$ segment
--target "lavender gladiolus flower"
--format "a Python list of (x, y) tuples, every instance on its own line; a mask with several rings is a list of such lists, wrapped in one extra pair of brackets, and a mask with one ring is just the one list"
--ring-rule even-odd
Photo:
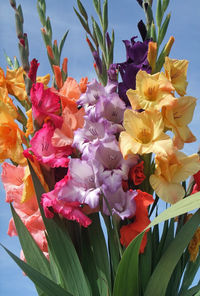
[(101, 97), (96, 104), (96, 118), (100, 118), (103, 117), (107, 119), (109, 121), (113, 123), (118, 124), (122, 123), (123, 119), (124, 112), (126, 107), (124, 102), (120, 99), (117, 93), (113, 93), (108, 96), (104, 97)]
[(103, 118), (97, 122), (93, 122), (86, 118), (85, 119), (85, 123), (83, 128), (81, 129), (77, 129), (74, 134), (73, 148), (74, 147), (75, 147), (82, 153), (88, 154), (88, 146), (94, 145), (92, 146), (98, 145), (99, 141), (104, 140), (105, 138), (109, 139), (110, 137), (114, 137), (113, 132), (113, 128), (111, 128), (111, 123), (104, 119)]
[[(110, 192), (110, 191), (106, 185), (102, 185), (102, 190), (104, 194), (103, 205), (103, 211), (106, 215), (110, 215), (110, 209), (112, 213), (113, 214), (117, 214), (122, 220), (126, 218), (131, 217), (135, 214), (135, 209), (136, 209), (134, 201), (134, 199), (137, 194), (136, 190), (132, 191), (124, 192), (122, 188), (120, 188), (114, 192)], [(109, 205), (109, 209), (107, 205), (107, 203)]]
[(76, 200), (83, 204), (87, 204), (91, 209), (98, 207), (99, 203), (99, 198), (101, 191), (100, 187), (96, 185), (96, 176), (93, 169), (92, 162), (87, 161), (78, 159), (71, 159), (69, 164), (69, 168), (71, 179), (60, 191), (58, 194), (58, 199), (65, 201), (72, 201)]

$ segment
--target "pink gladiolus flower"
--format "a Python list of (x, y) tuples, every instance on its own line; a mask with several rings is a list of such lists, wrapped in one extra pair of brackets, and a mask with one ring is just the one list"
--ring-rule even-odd
[[(25, 168), (20, 166), (16, 167), (8, 163), (3, 163), (2, 168), (2, 176), (1, 174), (3, 184), (6, 192), (6, 202), (12, 202), (15, 210), (30, 233), (42, 251), (47, 255), (48, 250), (47, 243), (45, 235), (45, 226), (44, 226), (35, 195), (32, 196), (27, 202), (21, 203), (22, 194), (24, 185), (23, 180), (24, 176)], [(12, 236), (17, 235), (17, 233), (13, 219), (12, 217), (9, 223), (8, 235)]]
[(58, 200), (58, 192), (66, 185), (69, 180), (69, 178), (67, 174), (62, 180), (56, 183), (55, 188), (54, 190), (49, 192), (42, 195), (42, 198), (41, 203), (44, 209), (45, 215), (48, 218), (53, 218), (54, 214), (54, 212), (59, 214), (63, 216), (65, 218), (69, 220), (77, 221), (81, 226), (88, 227), (91, 223), (92, 222), (83, 212), (83, 210), (80, 202), (75, 200), (67, 202), (69, 201)]
[(39, 125), (42, 125), (43, 121), (49, 117), (56, 127), (61, 127), (62, 123), (62, 117), (58, 116), (60, 109), (60, 99), (58, 95), (57, 95), (48, 88), (49, 89), (44, 89), (44, 85), (41, 83), (37, 83), (32, 85), (30, 96), (31, 94), (32, 110), (34, 119), (38, 122)]
[(30, 142), (31, 146), (30, 150), (33, 152), (37, 159), (40, 163), (45, 164), (51, 167), (57, 167), (61, 166), (63, 167), (67, 167), (69, 161), (68, 157), (72, 152), (72, 150), (71, 146), (69, 146), (62, 148), (58, 148), (53, 146), (51, 142), (54, 131), (55, 130), (53, 126), (50, 122), (46, 122), (40, 130), (36, 132), (34, 136), (31, 140)]

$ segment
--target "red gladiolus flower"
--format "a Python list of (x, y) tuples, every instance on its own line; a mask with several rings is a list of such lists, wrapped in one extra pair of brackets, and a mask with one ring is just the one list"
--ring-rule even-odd
[(38, 66), (40, 65), (37, 60), (38, 59), (33, 59), (31, 62), (31, 66), (29, 71), (28, 76), (33, 83), (37, 82), (36, 81), (36, 77)]
[[(134, 217), (133, 216), (134, 221), (131, 223), (127, 225), (122, 226), (120, 230), (120, 234), (121, 236), (120, 240), (121, 244), (127, 247), (132, 240), (148, 226), (151, 221), (149, 220), (147, 207), (154, 202), (152, 195), (148, 194), (148, 193), (137, 190), (138, 194), (134, 199), (134, 201), (136, 204), (136, 211)], [(140, 248), (140, 253), (143, 253), (147, 242), (147, 235), (145, 232)]]
[(130, 176), (133, 181), (135, 185), (137, 185), (141, 184), (146, 177), (144, 174), (144, 165), (143, 167), (144, 161), (141, 161), (141, 162), (137, 164), (132, 168), (131, 168), (130, 172)]
[(200, 191), (200, 171), (197, 172), (197, 173), (193, 175), (193, 176), (195, 183), (193, 187), (192, 193), (190, 194), (192, 194), (196, 193)]

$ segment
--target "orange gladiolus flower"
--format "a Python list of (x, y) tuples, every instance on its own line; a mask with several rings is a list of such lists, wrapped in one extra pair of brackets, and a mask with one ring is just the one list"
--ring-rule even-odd
[(77, 110), (77, 103), (76, 103), (82, 93), (86, 91), (86, 86), (88, 81), (87, 78), (83, 79), (82, 78), (79, 85), (76, 80), (71, 77), (68, 77), (60, 90), (58, 94), (61, 98), (62, 109), (65, 109), (63, 108), (67, 107), (73, 111), (71, 112), (76, 112)]
[(13, 110), (9, 108), (9, 106), (0, 101), (0, 162), (2, 162), (6, 159), (10, 159), (15, 162), (22, 165), (25, 165), (26, 161), (25, 157), (23, 155), (23, 150), (22, 146), (24, 134), (23, 133), (18, 127), (18, 126), (15, 122), (13, 116)]
[(79, 128), (82, 128), (84, 123), (84, 117), (85, 113), (83, 108), (79, 109), (81, 110), (75, 110), (78, 112), (73, 113), (69, 108), (65, 107), (62, 114), (63, 119), (63, 123), (61, 129), (56, 128), (54, 132), (54, 134), (52, 138), (52, 145), (56, 147), (63, 147), (68, 145), (72, 145), (73, 140), (74, 136), (74, 131)]
[[(148, 217), (148, 212), (147, 207), (154, 202), (152, 195), (148, 194), (148, 193), (137, 190), (138, 194), (134, 199), (134, 200), (136, 204), (136, 210), (135, 214), (133, 218), (133, 222), (127, 225), (122, 226), (120, 230), (120, 236), (121, 234), (120, 240), (121, 244), (127, 247), (134, 238), (140, 233), (149, 225), (150, 221)], [(147, 242), (147, 235), (145, 232), (140, 248), (140, 253), (143, 253)]]

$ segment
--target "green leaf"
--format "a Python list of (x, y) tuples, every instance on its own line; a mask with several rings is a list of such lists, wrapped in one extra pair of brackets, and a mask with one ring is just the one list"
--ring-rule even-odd
[(41, 273), (37, 271), (29, 265), (20, 259), (6, 248), (1, 244), (0, 244), (10, 256), (25, 273), (42, 291), (44, 291), (45, 294), (49, 296), (53, 296), (57, 295), (62, 296), (73, 296), (73, 294), (68, 293), (68, 292), (49, 279)]
[(184, 294), (190, 286), (191, 286), (195, 276), (199, 268), (200, 264), (200, 254), (199, 254), (195, 262), (189, 261), (188, 262), (186, 266), (186, 270), (185, 270), (183, 279), (180, 291), (180, 295)]
[(162, 42), (165, 36), (169, 23), (171, 16), (171, 14), (168, 14), (166, 17), (164, 22), (159, 32), (158, 37), (158, 44), (159, 46)]
[(13, 63), (11, 59), (6, 53), (4, 50), (4, 55), (6, 59), (8, 65), (12, 70), (14, 68)]
[(154, 268), (157, 262), (156, 263), (156, 258), (159, 245), (159, 229), (158, 225), (155, 225), (152, 232), (152, 268)]
[(106, 243), (105, 239), (100, 222), (99, 215), (100, 214), (94, 214), (90, 215), (92, 222), (92, 223), (88, 228), (88, 232), (90, 243), (94, 256), (95, 264), (97, 271), (99, 280), (98, 281), (99, 289), (101, 292), (100, 296), (101, 295), (109, 295), (111, 290), (111, 283), (110, 279), (111, 279), (110, 275), (109, 262)]
[(113, 58), (114, 44), (115, 39), (114, 30), (112, 30), (111, 45), (109, 51), (109, 62), (108, 60), (109, 65), (113, 63)]
[(152, 272), (152, 238), (151, 229), (147, 234), (147, 244), (146, 246), (143, 254), (140, 254), (139, 268), (140, 270), (140, 286), (142, 290), (142, 296), (144, 292), (150, 277)]
[[(90, 295), (90, 288), (89, 288), (84, 274), (78, 257), (75, 249), (66, 230), (64, 233), (63, 229), (56, 224), (54, 220), (46, 218), (43, 210), (41, 206), (40, 201), (41, 196), (44, 192), (44, 189), (41, 184), (35, 172), (29, 162), (29, 166), (33, 182), (41, 213), (47, 232), (48, 242), (50, 242), (50, 246), (51, 252), (54, 257), (54, 260), (57, 265), (60, 276), (62, 280), (63, 287), (67, 289), (71, 293), (75, 296), (86, 296)], [(63, 228), (62, 221), (58, 220)]]
[(95, 263), (94, 253), (93, 252), (92, 247), (90, 243), (88, 232), (88, 229), (84, 228), (82, 228), (81, 231), (81, 259), (81, 263), (84, 271), (87, 276), (88, 280), (90, 283), (92, 291), (92, 295), (99, 296), (101, 295), (101, 291), (99, 290), (98, 283), (98, 275)]
[(200, 284), (199, 284), (195, 286), (189, 289), (189, 290), (182, 294), (178, 294), (178, 296), (196, 296), (195, 292), (196, 293), (198, 293), (200, 290)]
[(140, 233), (130, 244), (125, 251), (120, 262), (117, 272), (114, 284), (114, 287), (113, 296), (120, 296), (124, 295), (128, 296), (139, 295), (138, 274), (138, 257), (140, 245), (143, 237), (144, 233)]
[(96, 12), (99, 17), (100, 21), (102, 22), (101, 7), (100, 3), (101, 5), (100, 0), (93, 0), (93, 2)]
[(17, 58), (18, 57), (14, 57), (14, 70), (19, 68), (20, 66), (19, 62)]
[(80, 12), (87, 22), (88, 19), (88, 16), (86, 11), (83, 5), (80, 0), (77, 0), (78, 7)]
[(174, 204), (160, 214), (148, 225), (147, 229), (154, 226), (154, 225), (158, 224), (167, 220), (183, 214), (194, 210), (198, 208), (200, 208), (200, 192), (199, 192), (185, 198)]
[(157, 39), (156, 34), (155, 24), (152, 22), (151, 25), (151, 37), (152, 41), (156, 42)]
[(104, 215), (103, 217), (107, 229), (108, 237), (108, 244), (110, 260), (110, 266), (112, 276), (112, 280), (114, 280), (115, 276), (116, 276), (117, 268), (119, 264), (120, 260), (120, 254), (118, 246), (116, 239), (115, 232), (111, 225), (110, 217), (106, 215)]
[(169, 246), (165, 253), (162, 256), (150, 279), (145, 292), (144, 296), (154, 296), (156, 290), (157, 295), (165, 295), (166, 289), (172, 273), (184, 250), (192, 238), (194, 233), (196, 229), (200, 223), (200, 210), (198, 210), (193, 216), (182, 228), (178, 233), (175, 238)]
[(92, 20), (94, 27), (95, 33), (97, 37), (98, 43), (102, 50), (103, 51), (104, 51), (103, 38), (103, 36), (101, 32), (100, 28), (97, 23), (94, 19), (93, 17)]
[(104, 35), (107, 30), (108, 26), (108, 5), (107, 0), (105, 0), (103, 6), (103, 29)]
[(67, 30), (63, 36), (61, 41), (59, 45), (59, 54), (61, 57), (62, 50), (67, 36), (69, 32), (69, 30)]
[(46, 24), (47, 33), (49, 37), (49, 38), (52, 42), (52, 29), (50, 19), (51, 18), (47, 17)]
[(163, 17), (162, 10), (162, 5), (161, 0), (157, 0), (157, 5), (156, 14), (156, 18), (157, 26), (160, 27), (162, 20), (162, 15)]
[(200, 290), (194, 295), (195, 296), (200, 296)]
[(170, 0), (163, 0), (163, 7), (162, 5), (163, 15), (166, 10), (169, 4)]
[(73, 8), (76, 14), (79, 19), (79, 20), (81, 23), (83, 27), (88, 34), (90, 34), (90, 30), (88, 24), (78, 12), (75, 8)]
[(11, 208), (12, 214), (15, 224), (19, 238), (21, 246), (23, 250), (27, 263), (29, 264), (35, 269), (39, 271), (45, 275), (49, 278), (52, 279), (52, 275), (51, 275), (49, 262), (46, 258), (43, 253), (38, 246), (25, 226), (11, 204)]

